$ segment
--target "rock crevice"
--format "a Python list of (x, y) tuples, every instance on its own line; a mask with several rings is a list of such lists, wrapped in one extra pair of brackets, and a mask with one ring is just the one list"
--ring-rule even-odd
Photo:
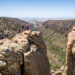
[(39, 31), (25, 31), (23, 32), (18, 34), (14, 36), (11, 40), (7, 39), (0, 40), (0, 71), (1, 75), (51, 75), (50, 71), (50, 67), (48, 59), (46, 55), (46, 47), (43, 40), (41, 35)]

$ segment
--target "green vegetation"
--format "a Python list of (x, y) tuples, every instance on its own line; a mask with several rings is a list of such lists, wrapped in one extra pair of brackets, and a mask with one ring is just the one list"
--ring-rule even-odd
[(49, 60), (50, 60), (51, 68), (52, 69), (57, 70), (55, 69), (59, 69), (62, 65), (65, 65), (65, 61), (66, 49), (66, 42), (67, 40), (65, 36), (54, 31), (50, 29), (45, 29), (43, 32), (43, 38), (46, 44), (47, 48), (47, 51), (49, 52), (47, 52)]
[[(48, 55), (48, 56), (51, 62), (50, 61), (51, 65), (51, 66), (53, 69), (57, 69), (66, 64), (65, 63), (66, 48), (67, 36), (70, 31), (71, 31), (73, 25), (74, 27), (75, 25), (75, 20), (47, 20), (49, 21), (45, 21), (42, 25), (43, 29), (44, 27), (43, 32), (43, 37), (45, 42), (47, 46), (48, 51), (47, 49), (48, 53), (47, 51)], [(40, 29), (42, 29), (41, 27)]]

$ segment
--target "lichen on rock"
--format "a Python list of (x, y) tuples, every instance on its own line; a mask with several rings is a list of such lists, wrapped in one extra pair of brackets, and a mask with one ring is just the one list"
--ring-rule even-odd
[(21, 61), (23, 60), (21, 50), (22, 52), (22, 47), (15, 43), (7, 39), (4, 39), (0, 41), (0, 43), (2, 43), (0, 46), (0, 72), (4, 75), (17, 75), (15, 74), (19, 75), (17, 74), (20, 73), (20, 66), (21, 66), (23, 62)]
[(0, 73), (3, 75), (51, 75), (50, 71), (50, 67), (48, 59), (46, 55), (46, 47), (41, 35), (42, 34), (38, 31), (32, 31), (28, 30), (30, 31), (25, 31), (14, 36), (11, 40), (7, 39), (0, 40)]

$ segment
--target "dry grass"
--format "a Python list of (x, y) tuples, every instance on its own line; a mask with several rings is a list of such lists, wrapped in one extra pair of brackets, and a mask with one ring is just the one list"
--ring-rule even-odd
[[(62, 65), (65, 65), (65, 61), (66, 49), (66, 42), (67, 40), (65, 36), (54, 31), (50, 29), (45, 29), (43, 33), (43, 38), (46, 44), (47, 48), (47, 54), (51, 64), (51, 68), (57, 70), (55, 69), (59, 69)], [(59, 64), (59, 65), (58, 66), (58, 64)]]

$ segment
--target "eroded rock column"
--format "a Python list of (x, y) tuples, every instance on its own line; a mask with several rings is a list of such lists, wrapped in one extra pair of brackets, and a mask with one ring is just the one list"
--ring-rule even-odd
[(75, 27), (73, 27), (71, 32), (69, 33), (68, 38), (67, 48), (66, 53), (66, 69), (64, 74), (62, 75), (75, 75)]

